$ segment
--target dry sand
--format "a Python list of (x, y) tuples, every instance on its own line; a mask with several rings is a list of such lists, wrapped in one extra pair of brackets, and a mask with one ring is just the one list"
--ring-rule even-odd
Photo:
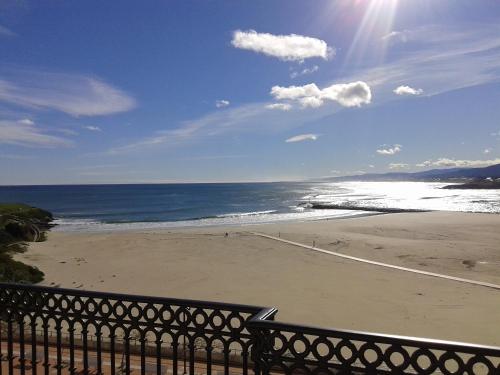
[(261, 232), (307, 244), (315, 241), (317, 247), (393, 264), (477, 280), (500, 284), (500, 215), (434, 212), (381, 215), (362, 218), (221, 228), (208, 228), (102, 233), (50, 233), (48, 241), (30, 245), (30, 250), (17, 258), (39, 267), (47, 275), (44, 284), (74, 288), (232, 302), (279, 307), (278, 320), (330, 327), (500, 345), (500, 290), (477, 286), (364, 264), (255, 236), (249, 232)]

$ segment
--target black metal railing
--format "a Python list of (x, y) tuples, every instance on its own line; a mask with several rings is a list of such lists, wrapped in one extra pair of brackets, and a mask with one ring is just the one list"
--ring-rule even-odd
[[(274, 322), (276, 309), (242, 305), (118, 294), (0, 283), (0, 374), (83, 374), (158, 374), (215, 375), (244, 374), (267, 375), (273, 373), (298, 374), (500, 374), (500, 348), (397, 336), (371, 334), (362, 332), (332, 330)], [(500, 332), (500, 327), (492, 327)]]
[[(260, 336), (256, 341), (262, 344), (259, 358), (261, 371), (266, 374), (273, 372), (289, 374), (440, 374), (500, 374), (500, 348), (435, 340), (376, 334), (343, 330), (333, 330), (267, 321), (252, 322)], [(500, 327), (492, 327), (500, 332)]]

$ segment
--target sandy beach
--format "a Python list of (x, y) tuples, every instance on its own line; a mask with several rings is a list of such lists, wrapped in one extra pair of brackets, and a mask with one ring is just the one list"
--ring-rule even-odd
[(489, 344), (500, 345), (500, 290), (386, 268), (345, 259), (257, 236), (251, 232), (263, 233), (309, 245), (353, 256), (426, 271), (496, 284), (500, 284), (500, 215), (439, 212), (390, 214), (359, 218), (232, 227), (211, 227), (168, 230), (93, 233), (51, 232), (46, 242), (30, 244), (29, 252), (16, 256), (19, 260), (39, 267), (46, 275), (43, 284), (62, 287), (242, 303), (278, 307), (278, 320), (320, 326)]

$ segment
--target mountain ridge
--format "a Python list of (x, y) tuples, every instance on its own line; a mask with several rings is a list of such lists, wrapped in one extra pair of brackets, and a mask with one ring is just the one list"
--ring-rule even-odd
[(496, 164), (485, 167), (467, 168), (452, 168), (434, 169), (418, 172), (401, 172), (373, 173), (347, 176), (329, 177), (322, 180), (335, 182), (336, 181), (441, 181), (474, 180), (490, 178), (495, 179), (500, 178), (500, 164)]

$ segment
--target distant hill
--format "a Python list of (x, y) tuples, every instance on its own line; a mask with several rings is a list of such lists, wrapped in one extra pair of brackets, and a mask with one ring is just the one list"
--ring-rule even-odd
[(436, 169), (418, 172), (412, 172), (406, 173), (402, 172), (378, 173), (326, 178), (325, 181), (445, 181), (468, 180), (475, 180), (489, 178), (495, 179), (500, 178), (500, 164), (497, 164), (486, 167), (478, 168), (458, 168)]

